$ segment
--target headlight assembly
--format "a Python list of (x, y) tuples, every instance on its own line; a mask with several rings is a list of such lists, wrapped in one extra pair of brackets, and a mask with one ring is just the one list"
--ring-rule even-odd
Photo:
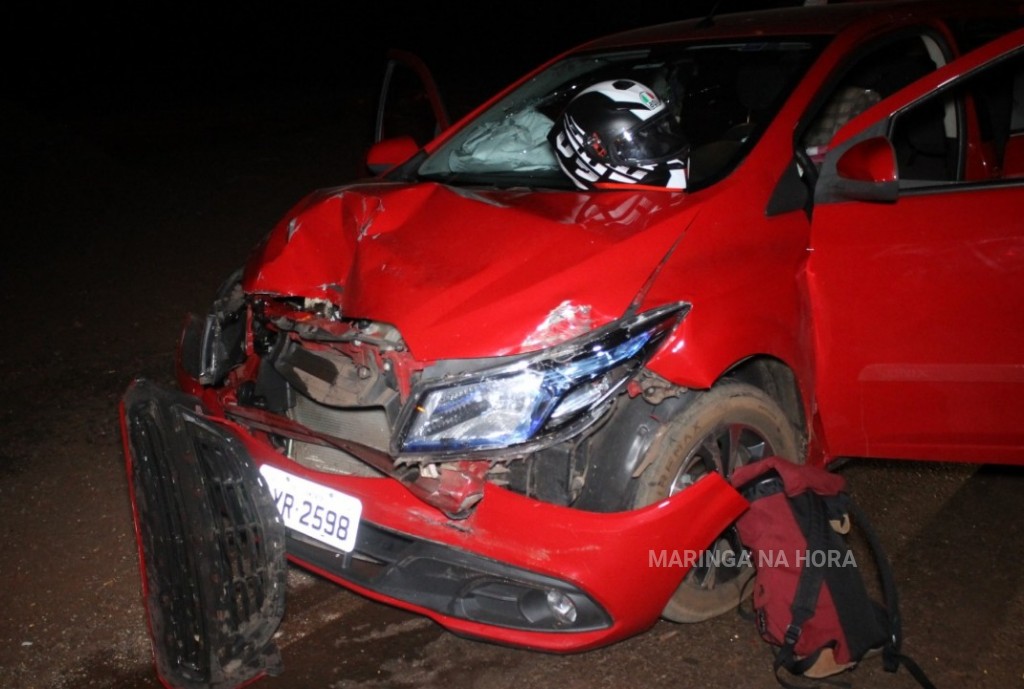
[(447, 454), (512, 448), (543, 440), (585, 419), (613, 394), (620, 389), (654, 352), (688, 309), (687, 304), (673, 304), (620, 320), (586, 335), (549, 349), (519, 357), (507, 364), (465, 375), (423, 382), (415, 388), (403, 417), (395, 448), (399, 454)]
[(220, 385), (229, 371), (245, 360), (246, 307), (241, 284), (242, 271), (238, 269), (220, 287), (215, 300), (204, 321), (191, 320), (182, 341), (189, 344), (183, 348), (185, 368), (204, 385)]

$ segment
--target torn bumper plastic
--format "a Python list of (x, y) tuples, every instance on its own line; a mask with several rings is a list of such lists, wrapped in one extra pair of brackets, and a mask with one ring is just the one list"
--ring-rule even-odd
[[(746, 508), (746, 503), (721, 477), (712, 474), (673, 497), (642, 509), (615, 513), (594, 513), (540, 502), (487, 483), (482, 500), (467, 518), (455, 521), (416, 497), (405, 485), (391, 478), (349, 476), (314, 472), (283, 457), (259, 434), (229, 420), (191, 413), (165, 411), (151, 417), (165, 419), (160, 435), (188, 433), (170, 426), (178, 416), (220, 438), (218, 442), (245, 457), (247, 467), (269, 465), (361, 500), (363, 511), (353, 552), (342, 552), (288, 530), (287, 553), (292, 560), (366, 596), (425, 615), (458, 634), (547, 651), (568, 652), (599, 647), (638, 633), (654, 623), (694, 559), (673, 554), (701, 551)], [(132, 408), (166, 407), (174, 397), (139, 382), (126, 396), (127, 428), (134, 427)], [(129, 460), (140, 451), (133, 446), (146, 441), (129, 432), (126, 437)], [(175, 402), (175, 409), (201, 409), (198, 399), (188, 397), (191, 406)], [(175, 442), (160, 446), (170, 452), (182, 452), (183, 443)]]

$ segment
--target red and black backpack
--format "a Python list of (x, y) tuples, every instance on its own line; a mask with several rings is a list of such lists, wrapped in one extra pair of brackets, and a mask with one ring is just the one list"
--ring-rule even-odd
[[(902, 664), (925, 689), (935, 689), (920, 668), (901, 652), (901, 626), (897, 593), (891, 568), (873, 528), (846, 491), (845, 478), (820, 468), (799, 465), (777, 458), (769, 458), (738, 468), (730, 480), (751, 505), (736, 523), (740, 537), (756, 569), (753, 597), (756, 624), (762, 637), (776, 647), (774, 668), (776, 677), (783, 686), (789, 686), (780, 674), (780, 670), (808, 678), (823, 678), (851, 669), (870, 652), (880, 651), (885, 671), (895, 672)], [(872, 599), (860, 567), (846, 541), (852, 519), (869, 544), (881, 582), (884, 604)]]

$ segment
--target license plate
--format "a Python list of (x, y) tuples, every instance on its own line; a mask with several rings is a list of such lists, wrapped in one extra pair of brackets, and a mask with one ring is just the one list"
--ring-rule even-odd
[(343, 552), (351, 552), (355, 545), (361, 515), (362, 505), (359, 499), (288, 473), (270, 465), (264, 465), (259, 469), (269, 487), (278, 511), (287, 527)]

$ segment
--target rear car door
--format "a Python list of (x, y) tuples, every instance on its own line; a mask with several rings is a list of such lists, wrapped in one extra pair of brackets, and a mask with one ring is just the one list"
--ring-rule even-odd
[(815, 188), (810, 250), (806, 275), (816, 349), (817, 403), (828, 454), (980, 462), (1024, 463), (1024, 155), (1024, 31), (1018, 30), (946, 65), (879, 102), (844, 126), (829, 144)]

